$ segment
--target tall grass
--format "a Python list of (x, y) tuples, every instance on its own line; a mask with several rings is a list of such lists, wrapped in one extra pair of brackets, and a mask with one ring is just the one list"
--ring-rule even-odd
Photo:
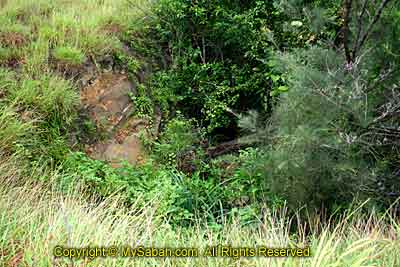
[(15, 147), (16, 143), (22, 138), (27, 137), (33, 127), (30, 123), (26, 123), (19, 120), (14, 111), (10, 108), (4, 107), (0, 107), (0, 157), (3, 153), (7, 152), (11, 153)]
[[(381, 217), (377, 215), (366, 215), (356, 210), (340, 222), (331, 226), (322, 224), (318, 219), (307, 225), (303, 223), (298, 224), (297, 234), (293, 235), (290, 230), (290, 220), (283, 210), (266, 212), (256, 227), (241, 226), (238, 220), (224, 224), (219, 231), (200, 224), (195, 227), (173, 229), (163, 218), (154, 216), (157, 203), (152, 203), (142, 210), (128, 209), (120, 205), (117, 197), (113, 197), (99, 203), (81, 197), (79, 190), (68, 195), (62, 195), (43, 185), (8, 186), (3, 181), (0, 191), (0, 262), (5, 266), (117, 266), (263, 266), (310, 266), (314, 267), (343, 266), (351, 267), (372, 266), (400, 266), (400, 225), (388, 215)], [(213, 258), (207, 257), (185, 258), (98, 258), (92, 261), (86, 260), (75, 260), (73, 264), (67, 258), (53, 258), (53, 248), (57, 245), (68, 247), (109, 246), (113, 245), (121, 246), (193, 247), (203, 250), (207, 246), (219, 244), (240, 247), (253, 247), (260, 246), (277, 247), (310, 246), (312, 256), (307, 258)], [(307, 227), (309, 234), (304, 234)]]

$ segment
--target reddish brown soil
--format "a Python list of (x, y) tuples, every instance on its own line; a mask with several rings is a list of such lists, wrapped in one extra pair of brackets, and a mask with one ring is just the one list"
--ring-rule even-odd
[(108, 134), (109, 139), (99, 142), (87, 147), (86, 152), (94, 158), (110, 162), (112, 166), (118, 166), (123, 161), (127, 161), (132, 164), (136, 164), (141, 162), (144, 156), (139, 136), (139, 132), (143, 129), (147, 122), (130, 117), (133, 107), (132, 102), (128, 93), (134, 93), (134, 86), (125, 74), (105, 73), (100, 76), (90, 85), (81, 90), (81, 101), (83, 105), (89, 112), (91, 118), (97, 125), (97, 127), (103, 129)]
[(12, 47), (19, 48), (23, 46), (27, 43), (27, 39), (23, 34), (14, 32), (1, 32), (0, 35), (0, 42), (3, 46), (8, 47)]

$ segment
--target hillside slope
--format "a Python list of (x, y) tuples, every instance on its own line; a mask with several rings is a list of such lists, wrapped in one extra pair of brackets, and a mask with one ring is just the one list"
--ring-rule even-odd
[[(242, 74), (235, 65), (228, 71), (217, 64), (206, 63), (205, 54), (186, 48), (196, 60), (203, 57), (204, 61), (198, 67), (190, 62), (174, 77), (175, 66), (173, 48), (180, 51), (181, 47), (156, 47), (165, 54), (156, 59), (145, 55), (154, 47), (146, 47), (143, 36), (152, 32), (154, 24), (147, 24), (149, 18), (155, 16), (151, 5), (161, 3), (172, 9), (169, 19), (189, 18), (184, 14), (175, 14), (183, 8), (180, 1), (112, 0), (0, 0), (0, 267), (97, 266), (260, 266), (309, 266), (313, 267), (344, 266), (354, 267), (371, 266), (395, 267), (400, 265), (400, 224), (392, 209), (376, 211), (368, 201), (354, 206), (340, 214), (326, 215), (325, 210), (307, 213), (306, 209), (290, 210), (281, 197), (267, 192), (267, 201), (260, 182), (265, 183), (266, 166), (280, 156), (276, 147), (276, 157), (267, 157), (264, 150), (254, 147), (216, 158), (208, 156), (206, 151), (218, 150), (218, 141), (237, 136), (240, 131), (231, 125), (222, 132), (222, 137), (215, 133), (214, 148), (207, 141), (207, 132), (197, 120), (187, 117), (177, 108), (191, 98), (207, 104), (204, 113), (217, 123), (226, 117), (235, 122), (237, 114), (225, 105), (231, 92), (237, 105), (252, 105), (251, 101), (240, 101), (238, 91), (259, 86), (246, 81), (247, 76), (264, 81), (276, 77), (276, 93), (288, 91), (281, 76), (273, 72), (265, 74), (255, 67), (246, 66), (248, 72)], [(54, 257), (56, 246), (68, 248), (143, 246), (147, 247), (198, 248), (200, 257), (166, 258), (86, 257), (82, 258)], [(207, 247), (219, 245), (233, 247), (310, 248), (311, 257), (240, 257), (234, 254), (224, 257), (206, 257), (201, 255)], [(240, 38), (234, 28), (237, 22), (246, 27), (255, 27), (248, 17), (232, 16), (230, 36)], [(233, 91), (226, 79), (227, 72), (232, 80), (238, 75), (239, 85)], [(259, 9), (264, 1), (257, 1), (257, 5), (247, 16), (263, 16)], [(197, 114), (199, 107), (187, 102), (182, 110)], [(260, 31), (266, 34), (259, 38), (262, 45), (269, 30), (261, 27), (252, 33), (255, 38)], [(168, 95), (171, 84), (184, 95)], [(156, 72), (169, 64), (173, 67), (171, 72)], [(190, 11), (202, 17), (206, 12), (200, 8)], [(261, 48), (249, 46), (252, 52), (255, 58)], [(211, 56), (228, 61), (221, 52)], [(339, 170), (352, 171), (351, 166), (341, 165)], [(285, 168), (284, 163), (276, 161), (278, 171)], [(193, 80), (193, 88), (187, 88), (184, 82)], [(287, 144), (288, 152), (298, 140)], [(227, 143), (240, 147), (236, 139)], [(256, 128), (249, 137), (258, 137)], [(188, 36), (196, 42), (199, 35)], [(282, 105), (280, 111), (291, 110)], [(286, 184), (276, 182), (282, 189)], [(306, 151), (300, 146), (299, 153)], [(264, 61), (256, 59), (258, 65)]]

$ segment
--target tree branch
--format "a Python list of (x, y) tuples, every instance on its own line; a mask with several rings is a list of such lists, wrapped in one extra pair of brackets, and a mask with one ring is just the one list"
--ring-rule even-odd
[(344, 4), (343, 23), (343, 42), (345, 53), (347, 63), (352, 63), (352, 58), (348, 42), (350, 29), (349, 31), (349, 24), (351, 9), (353, 1), (354, 0), (344, 0)]
[(212, 147), (206, 149), (206, 155), (210, 158), (215, 158), (222, 155), (230, 153), (237, 152), (242, 149), (253, 146), (258, 142), (256, 141), (244, 143), (242, 143), (237, 140), (233, 140), (231, 141), (225, 142)]
[(357, 45), (359, 41), (361, 35), (362, 29), (362, 19), (367, 9), (367, 5), (369, 1), (370, 0), (364, 0), (361, 10), (361, 12), (359, 16), (358, 15), (357, 24), (357, 35), (353, 46), (352, 53), (352, 57), (353, 59), (356, 57), (357, 51)]
[(364, 44), (367, 38), (371, 32), (374, 26), (377, 22), (381, 16), (383, 10), (386, 6), (391, 0), (382, 0), (382, 1), (373, 19), (369, 25), (366, 31), (362, 37), (360, 41), (356, 46), (356, 47), (355, 51), (359, 51)]

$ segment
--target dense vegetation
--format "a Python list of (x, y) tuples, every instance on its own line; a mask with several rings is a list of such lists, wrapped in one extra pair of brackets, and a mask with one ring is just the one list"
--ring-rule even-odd
[[(178, 168), (186, 172), (193, 187), (188, 191), (208, 197), (207, 204), (219, 202), (230, 211), (237, 199), (246, 199), (245, 207), (262, 202), (275, 205), (285, 201), (294, 209), (299, 206), (336, 208), (346, 206), (355, 199), (373, 198), (376, 205), (387, 208), (398, 196), (399, 186), (396, 177), (397, 170), (398, 104), (397, 82), (398, 16), (398, 4), (383, 2), (382, 6), (354, 1), (352, 10), (339, 1), (319, 2), (286, 1), (278, 2), (252, 1), (241, 2), (223, 1), (160, 1), (154, 8), (154, 16), (149, 19), (149, 26), (142, 36), (151, 40), (157, 55), (162, 54), (167, 65), (155, 74), (149, 88), (152, 101), (163, 108), (168, 123), (161, 139), (152, 146), (160, 162), (169, 165), (170, 161), (164, 156), (173, 154)], [(233, 139), (238, 145), (232, 148), (253, 147), (242, 151), (240, 156), (223, 159), (227, 166), (234, 166), (228, 184), (220, 180), (227, 168), (219, 167), (209, 146), (226, 146), (228, 151)], [(204, 181), (197, 183), (202, 176)]]
[[(216, 259), (195, 261), (200, 266), (328, 266), (395, 266), (400, 263), (398, 209), (400, 193), (399, 167), (400, 113), (400, 2), (395, 0), (370, 1), (354, 0), (307, 1), (303, 0), (250, 1), (184, 0), (135, 1), (115, 0), (54, 1), (44, 0), (0, 0), (0, 261), (9, 266), (52, 266), (56, 264), (51, 258), (51, 247), (60, 243), (77, 246), (140, 243), (145, 245), (197, 247), (216, 242), (242, 246), (260, 245), (271, 239), (270, 246), (311, 246), (314, 257), (307, 259)], [(90, 157), (86, 150), (93, 142), (109, 138), (104, 127), (90, 119), (78, 95), (87, 84), (86, 75), (93, 73), (118, 72), (128, 75), (136, 85), (136, 94), (129, 95), (135, 110), (129, 117), (147, 119), (156, 131), (142, 130), (141, 139), (146, 155), (145, 160), (135, 165), (125, 162), (118, 166)], [(164, 266), (194, 266), (191, 259), (162, 261)], [(111, 266), (131, 266), (128, 260), (104, 259)], [(142, 262), (144, 266), (152, 266), (160, 261), (153, 259)], [(94, 262), (81, 262), (87, 266), (96, 266)]]

